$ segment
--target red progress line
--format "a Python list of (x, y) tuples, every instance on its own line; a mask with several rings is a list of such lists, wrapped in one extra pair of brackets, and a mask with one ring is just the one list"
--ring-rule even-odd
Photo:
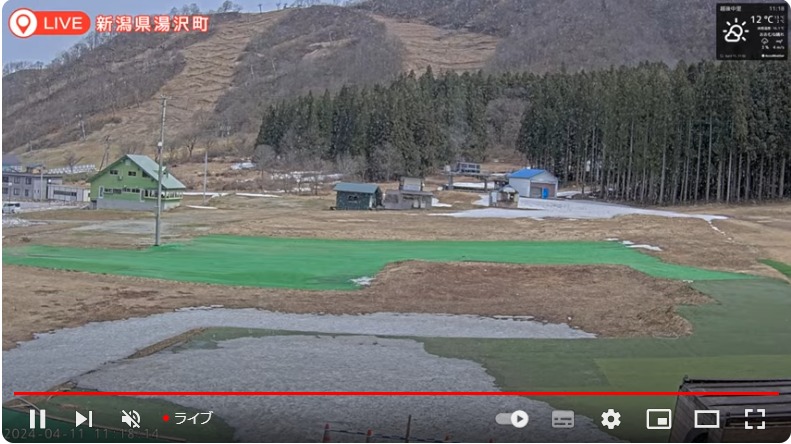
[(448, 392), (416, 391), (262, 391), (255, 392), (251, 391), (131, 391), (101, 392), (93, 391), (23, 391), (14, 393), (15, 396), (82, 396), (90, 397), (113, 396), (240, 396), (244, 397), (261, 396), (267, 397), (282, 396), (292, 397), (307, 396), (317, 396), (321, 397), (342, 396), (358, 397), (365, 396), (390, 397), (421, 396), (531, 396), (535, 397), (546, 396), (693, 396), (779, 396), (780, 392), (760, 391), (718, 391), (696, 392), (692, 391), (680, 392), (645, 391), (550, 391), (474, 392), (470, 391)]

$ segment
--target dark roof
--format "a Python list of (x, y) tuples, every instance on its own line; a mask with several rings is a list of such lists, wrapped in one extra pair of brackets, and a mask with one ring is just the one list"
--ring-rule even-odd
[[(117, 160), (88, 180), (90, 183), (123, 160), (128, 158), (144, 171), (144, 173), (156, 181), (158, 177), (158, 164), (152, 159), (144, 155), (139, 155), (127, 154)], [(174, 189), (186, 189), (186, 186), (177, 179), (171, 174), (165, 174), (166, 169), (163, 165), (163, 176), (162, 185), (163, 189), (171, 190)]]
[(695, 396), (696, 403), (708, 409), (719, 410), (724, 418), (744, 418), (744, 408), (765, 408), (767, 418), (777, 417), (786, 418), (791, 418), (791, 379), (763, 380), (717, 380), (687, 379), (680, 387), (680, 391), (708, 392), (713, 391), (736, 392), (779, 392), (781, 396)]
[(334, 191), (339, 192), (347, 192), (367, 194), (375, 194), (381, 191), (378, 185), (374, 184), (362, 183), (351, 183), (341, 182), (334, 187)]
[(526, 168), (517, 171), (508, 175), (509, 178), (529, 179), (538, 175), (546, 172), (546, 170), (540, 169), (534, 169)]
[(21, 163), (17, 156), (12, 154), (4, 154), (2, 157), (2, 165), (5, 166), (17, 166), (21, 165)]

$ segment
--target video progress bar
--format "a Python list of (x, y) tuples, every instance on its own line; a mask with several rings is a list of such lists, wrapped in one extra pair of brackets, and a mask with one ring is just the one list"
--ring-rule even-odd
[(74, 396), (91, 397), (114, 396), (195, 396), (282, 397), (363, 397), (367, 396), (380, 397), (446, 397), (450, 396), (463, 397), (479, 397), (483, 396), (492, 397), (512, 396), (541, 397), (569, 396), (580, 397), (588, 396), (599, 397), (627, 397), (698, 396), (702, 397), (723, 396), (780, 396), (779, 391), (694, 391), (676, 392), (654, 391), (515, 391), (499, 392), (487, 391), (483, 392), (477, 391), (440, 392), (424, 391), (117, 391), (107, 392), (85, 391), (22, 391), (14, 392), (14, 396)]

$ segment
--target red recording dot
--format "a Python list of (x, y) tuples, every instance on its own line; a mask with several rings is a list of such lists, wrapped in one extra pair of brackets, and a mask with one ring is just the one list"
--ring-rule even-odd
[(169, 421), (169, 417), (166, 413), (165, 416), (164, 414), (162, 418), (165, 422)]

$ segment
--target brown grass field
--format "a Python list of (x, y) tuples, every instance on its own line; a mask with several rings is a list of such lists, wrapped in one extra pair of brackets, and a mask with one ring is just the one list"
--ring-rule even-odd
[[(689, 333), (689, 325), (672, 308), (678, 305), (707, 303), (707, 299), (682, 283), (652, 278), (627, 268), (614, 266), (531, 266), (471, 263), (439, 264), (409, 262), (390, 265), (377, 276), (372, 286), (355, 292), (323, 292), (229, 287), (10, 266), (3, 266), (3, 349), (8, 349), (38, 333), (90, 322), (148, 315), (191, 306), (218, 305), (302, 313), (369, 313), (377, 311), (526, 316), (550, 322), (562, 322), (602, 336), (675, 336)], [(791, 263), (791, 205), (784, 203), (738, 206), (707, 206), (674, 208), (679, 211), (729, 215), (732, 219), (713, 222), (724, 233), (716, 232), (705, 220), (631, 216), (604, 220), (458, 219), (436, 215), (469, 207), (479, 195), (459, 192), (438, 192), (439, 199), (455, 206), (424, 212), (357, 212), (329, 211), (333, 196), (286, 196), (278, 199), (229, 196), (210, 200), (216, 210), (201, 210), (182, 207), (164, 215), (164, 242), (185, 241), (204, 234), (359, 239), (445, 240), (601, 240), (613, 237), (662, 247), (662, 252), (646, 252), (669, 262), (719, 270), (756, 274), (784, 279), (779, 273), (757, 261), (765, 258)], [(32, 244), (128, 248), (144, 248), (152, 243), (153, 221), (152, 214), (79, 210), (54, 210), (21, 215), (41, 225), (4, 229), (3, 247)], [(603, 297), (615, 302), (617, 312), (600, 303)], [(200, 197), (189, 197), (184, 205), (200, 204)]]

